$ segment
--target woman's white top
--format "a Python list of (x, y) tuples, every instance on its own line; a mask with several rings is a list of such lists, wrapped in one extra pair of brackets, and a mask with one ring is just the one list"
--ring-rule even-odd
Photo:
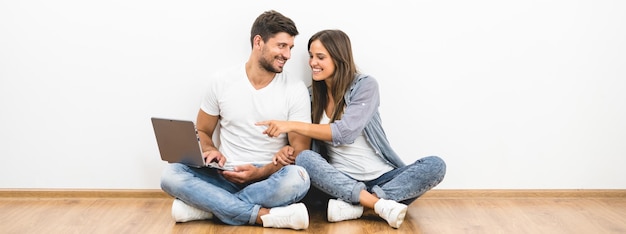
[[(377, 178), (389, 171), (393, 170), (393, 167), (385, 163), (383, 159), (376, 155), (374, 150), (367, 141), (363, 131), (355, 140), (353, 144), (350, 144), (335, 146), (330, 142), (326, 140), (325, 144), (328, 150), (330, 160), (329, 163), (340, 171), (357, 180), (362, 181), (369, 181)], [(328, 124), (330, 120), (324, 111), (320, 124)]]

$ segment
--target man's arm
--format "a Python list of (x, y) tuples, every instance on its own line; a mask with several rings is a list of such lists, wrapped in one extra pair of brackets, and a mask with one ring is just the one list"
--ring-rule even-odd
[[(298, 154), (303, 151), (310, 148), (311, 138), (307, 137), (303, 135), (292, 132), (289, 132), (288, 137), (289, 145), (294, 148), (293, 155), (289, 158), (294, 162)], [(263, 178), (269, 177), (272, 174), (280, 169), (284, 166), (286, 166), (279, 163), (276, 165), (273, 163), (269, 163), (260, 169), (264, 175)]]
[(197, 116), (196, 126), (200, 140), (201, 147), (203, 154), (205, 158), (205, 162), (218, 161), (219, 166), (223, 166), (227, 159), (219, 152), (212, 139), (213, 134), (216, 128), (217, 124), (219, 120), (219, 116), (210, 115), (200, 109)]
[(293, 160), (296, 160), (295, 159), (299, 153), (305, 150), (310, 149), (311, 142), (311, 138), (304, 135), (293, 132), (289, 132), (288, 135), (289, 144), (294, 148)]

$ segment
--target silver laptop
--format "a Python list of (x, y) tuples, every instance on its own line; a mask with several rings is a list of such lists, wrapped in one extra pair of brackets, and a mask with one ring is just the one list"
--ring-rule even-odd
[(178, 120), (153, 117), (151, 119), (161, 157), (162, 160), (171, 163), (179, 163), (198, 168), (205, 167), (209, 167), (221, 170), (227, 170), (234, 171), (234, 167), (225, 165), (224, 167), (220, 167), (217, 162), (205, 163), (202, 154), (201, 146), (195, 125), (192, 121), (184, 120)]

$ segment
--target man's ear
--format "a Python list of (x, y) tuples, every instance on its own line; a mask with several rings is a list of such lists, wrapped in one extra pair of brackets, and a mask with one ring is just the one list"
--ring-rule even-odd
[(259, 48), (261, 47), (261, 43), (263, 43), (263, 38), (259, 35), (255, 35), (253, 39), (253, 44), (254, 46), (258, 46)]

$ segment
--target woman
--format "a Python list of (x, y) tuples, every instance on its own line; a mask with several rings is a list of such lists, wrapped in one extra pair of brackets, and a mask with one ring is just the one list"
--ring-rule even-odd
[[(335, 198), (329, 200), (327, 215), (330, 222), (360, 218), (364, 207), (372, 209), (392, 227), (397, 229), (402, 223), (409, 204), (442, 181), (446, 167), (443, 160), (435, 156), (422, 158), (409, 165), (405, 164), (391, 148), (383, 130), (378, 109), (380, 101), (377, 81), (373, 77), (359, 73), (354, 62), (350, 39), (345, 33), (339, 30), (323, 30), (309, 38), (308, 47), (310, 57), (309, 64), (312, 70), (312, 124), (300, 122), (268, 120), (256, 124), (268, 126), (263, 133), (271, 137), (276, 137), (283, 133), (296, 133), (314, 138), (312, 149), (304, 151), (295, 158), (296, 164), (305, 168), (309, 173), (312, 185)], [(292, 158), (275, 158), (275, 162), (288, 163)]]

